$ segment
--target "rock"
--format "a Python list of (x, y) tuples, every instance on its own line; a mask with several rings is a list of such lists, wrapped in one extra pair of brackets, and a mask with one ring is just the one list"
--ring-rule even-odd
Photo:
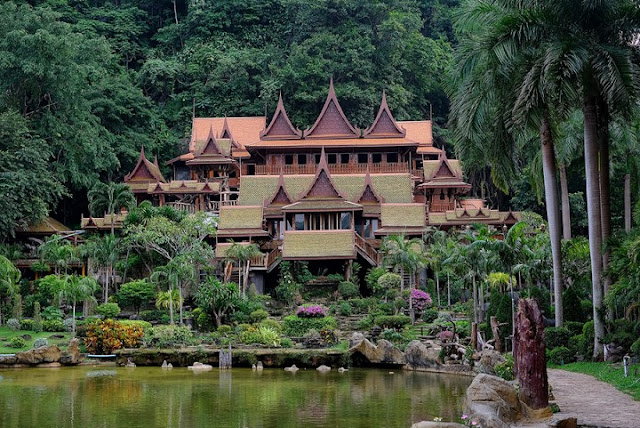
[(479, 374), (473, 381), (467, 390), (466, 400), (467, 404), (466, 412), (469, 416), (469, 419), (478, 421), (481, 426), (488, 428), (508, 428), (522, 418), (522, 410), (517, 391), (513, 385), (501, 378), (485, 374)]
[(167, 363), (167, 360), (164, 360), (162, 365), (161, 368), (164, 369), (172, 369), (173, 367), (174, 366), (170, 363)]
[(213, 366), (207, 364), (203, 364), (199, 362), (194, 362), (192, 366), (188, 366), (188, 369), (194, 371), (205, 371), (212, 370)]
[(429, 347), (425, 344), (417, 340), (414, 340), (410, 342), (405, 351), (405, 358), (408, 364), (414, 367), (430, 367), (428, 368), (436, 367), (443, 364), (440, 358), (441, 347), (437, 346), (433, 346)]
[(132, 358), (128, 358), (128, 360), (125, 366), (126, 367), (131, 368), (135, 368), (136, 366), (136, 364), (130, 359)]
[(41, 347), (18, 353), (15, 356), (17, 364), (27, 364), (32, 365), (46, 363), (59, 362), (62, 354), (61, 350), (56, 346), (50, 346), (46, 347)]
[(260, 361), (259, 360), (256, 366), (256, 368), (259, 372), (260, 371), (264, 369), (263, 365), (264, 364)]
[(290, 372), (294, 372), (294, 373), (298, 371), (299, 370), (295, 364), (289, 367), (285, 367), (284, 370)]
[(253, 371), (257, 370), (257, 368), (255, 364), (252, 364), (252, 370), (255, 370)]
[(40, 368), (57, 368), (62, 366), (62, 364), (58, 362), (53, 362), (51, 363), (43, 363), (38, 365), (37, 367)]
[(96, 371), (87, 372), (85, 376), (91, 378), (104, 377), (115, 377), (118, 373), (114, 370), (98, 370)]
[(359, 332), (353, 332), (349, 341), (349, 347), (351, 348), (355, 346), (364, 340), (365, 340), (365, 335)]
[(70, 340), (69, 345), (66, 351), (62, 355), (60, 359), (60, 363), (64, 365), (77, 365), (83, 361), (84, 357), (80, 352), (79, 345), (79, 339), (74, 338)]
[(51, 334), (53, 335), (49, 336), (49, 339), (63, 339), (66, 337), (62, 334)]
[(20, 337), (26, 341), (28, 341), (32, 339), (32, 336), (28, 334), (25, 334)]
[(316, 368), (316, 370), (320, 372), (327, 372), (331, 371), (331, 368), (325, 365), (322, 365)]
[(344, 368), (345, 367), (340, 367), (338, 370), (339, 373), (343, 373), (349, 370)]
[(16, 359), (15, 355), (8, 355), (6, 356), (0, 356), (0, 366), (7, 365), (12, 365), (16, 364), (17, 359)]
[(457, 423), (449, 422), (437, 422), (427, 421), (424, 421), (413, 424), (411, 428), (465, 428), (465, 426)]
[(495, 367), (497, 364), (504, 363), (506, 360), (502, 354), (497, 351), (486, 349), (473, 355), (474, 359), (478, 358), (473, 370), (477, 371), (477, 372), (491, 375), (495, 375)]
[(351, 355), (359, 353), (371, 363), (379, 363), (399, 365), (404, 365), (406, 361), (403, 353), (391, 343), (386, 340), (380, 340), (377, 345), (373, 345), (369, 340), (365, 339), (349, 349)]

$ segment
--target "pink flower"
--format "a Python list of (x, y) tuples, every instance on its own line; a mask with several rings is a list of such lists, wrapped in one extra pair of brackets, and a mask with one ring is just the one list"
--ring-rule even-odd
[(468, 417), (469, 416), (465, 414), (464, 413), (461, 417), (462, 420), (466, 420)]
[(477, 426), (478, 424), (478, 422), (474, 420), (474, 421), (471, 422), (472, 427), (473, 426)]
[(319, 305), (305, 305), (299, 307), (296, 312), (296, 316), (303, 317), (309, 318), (314, 317), (325, 317), (327, 314), (327, 309)]

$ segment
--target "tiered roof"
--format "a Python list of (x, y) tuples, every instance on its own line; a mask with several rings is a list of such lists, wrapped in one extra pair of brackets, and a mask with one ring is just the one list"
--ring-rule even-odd
[(134, 193), (146, 192), (149, 183), (162, 182), (162, 183), (166, 182), (160, 171), (156, 158), (153, 163), (147, 159), (144, 150), (144, 146), (142, 146), (137, 164), (136, 165), (131, 173), (125, 176), (124, 180)]
[(277, 140), (298, 139), (302, 138), (302, 131), (294, 127), (289, 119), (285, 109), (281, 93), (280, 93), (276, 110), (268, 127), (260, 133), (260, 140)]
[(330, 138), (359, 138), (361, 134), (360, 130), (352, 126), (346, 117), (338, 101), (333, 84), (333, 79), (331, 77), (328, 95), (320, 114), (313, 126), (304, 131), (305, 138), (321, 138), (325, 139)]
[(320, 231), (315, 230), (311, 231), (285, 231), (282, 252), (283, 258), (288, 260), (325, 259), (356, 259), (355, 240), (355, 236), (353, 230), (324, 230)]
[(375, 234), (417, 234), (422, 233), (426, 223), (425, 205), (418, 203), (390, 204), (386, 203), (381, 205), (381, 229), (377, 230)]
[(383, 91), (381, 104), (377, 115), (372, 125), (364, 131), (364, 137), (373, 138), (383, 138), (396, 137), (400, 138), (406, 136), (406, 130), (399, 126), (393, 117), (388, 106), (386, 98), (386, 93)]
[(470, 184), (463, 181), (462, 170), (459, 160), (448, 160), (445, 150), (441, 151), (437, 160), (425, 160), (423, 164), (424, 180), (418, 187), (430, 189), (441, 188), (457, 188), (467, 192), (471, 188)]
[(217, 234), (218, 237), (249, 236), (266, 236), (269, 234), (263, 228), (263, 208), (260, 204), (256, 206), (222, 206), (220, 209)]

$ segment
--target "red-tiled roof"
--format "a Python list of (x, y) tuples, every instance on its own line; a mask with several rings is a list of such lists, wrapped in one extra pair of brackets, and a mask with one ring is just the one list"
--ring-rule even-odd
[(160, 171), (157, 163), (152, 163), (145, 157), (144, 147), (142, 145), (138, 161), (132, 172), (124, 177), (125, 184), (131, 181), (150, 182), (158, 181), (165, 182), (165, 180)]

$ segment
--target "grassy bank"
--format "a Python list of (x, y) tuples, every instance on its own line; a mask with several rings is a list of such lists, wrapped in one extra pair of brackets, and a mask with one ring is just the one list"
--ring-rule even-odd
[(629, 376), (625, 379), (622, 363), (613, 364), (609, 363), (579, 362), (577, 363), (566, 364), (562, 366), (551, 366), (551, 367), (569, 371), (581, 373), (590, 375), (601, 381), (607, 382), (621, 391), (630, 395), (636, 400), (640, 400), (640, 364), (631, 365), (629, 369)]
[[(38, 333), (31, 331), (20, 330), (16, 331), (12, 330), (7, 327), (0, 327), (0, 354), (10, 354), (24, 351), (32, 348), (35, 340), (41, 338), (46, 338), (50, 345), (57, 345), (61, 348), (66, 348), (71, 337), (71, 333), (63, 333), (41, 332)], [(20, 348), (13, 348), (8, 346), (12, 338), (18, 336), (22, 337), (26, 335), (30, 336), (30, 339), (25, 339), (25, 346)], [(55, 335), (64, 335), (64, 338), (51, 338)]]

